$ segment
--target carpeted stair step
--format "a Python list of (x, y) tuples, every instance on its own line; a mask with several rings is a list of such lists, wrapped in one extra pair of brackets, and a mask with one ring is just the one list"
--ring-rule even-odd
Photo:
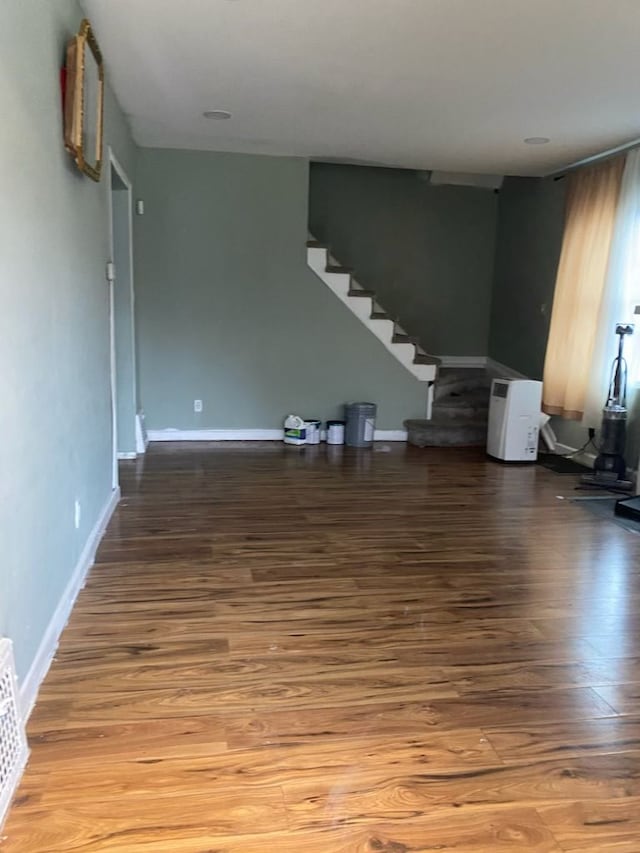
[(487, 421), (459, 420), (452, 418), (440, 417), (429, 420), (411, 419), (405, 421), (404, 425), (408, 433), (408, 442), (413, 445), (419, 447), (433, 446), (438, 447), (465, 446), (485, 446), (487, 435)]
[(475, 388), (469, 391), (451, 393), (436, 400), (433, 405), (432, 415), (433, 419), (447, 418), (482, 421), (486, 421), (488, 417), (489, 397), (489, 390), (485, 388)]
[(483, 368), (440, 368), (435, 387), (434, 400), (438, 401), (442, 398), (454, 393), (460, 394), (477, 389), (485, 389), (488, 395), (491, 384), (491, 377)]

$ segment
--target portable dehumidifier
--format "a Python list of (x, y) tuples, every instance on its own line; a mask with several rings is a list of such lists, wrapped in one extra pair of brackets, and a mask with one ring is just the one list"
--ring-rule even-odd
[(494, 379), (492, 383), (489, 408), (487, 446), (487, 453), (495, 459), (512, 462), (535, 462), (537, 458), (541, 411), (542, 385), (540, 381), (524, 379)]

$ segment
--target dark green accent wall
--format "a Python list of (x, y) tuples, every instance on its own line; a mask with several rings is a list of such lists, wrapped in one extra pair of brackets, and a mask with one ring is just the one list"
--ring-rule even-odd
[(532, 378), (541, 379), (549, 327), (555, 282), (563, 232), (565, 180), (525, 178), (507, 178), (499, 194), (495, 268), (490, 322), (489, 355), (496, 360)]
[(344, 264), (353, 268), (356, 278), (362, 285), (375, 291), (387, 312), (401, 323), (407, 332), (418, 337), (426, 351), (436, 355), (484, 356), (488, 353), (489, 327), (498, 196), (491, 191), (465, 187), (432, 186), (415, 171), (313, 163), (310, 170), (309, 228), (316, 238), (329, 244), (334, 255)]
[[(489, 354), (492, 358), (533, 378), (542, 378), (555, 283), (564, 226), (565, 180), (508, 178), (500, 193), (493, 295), (491, 317)], [(552, 418), (552, 426), (560, 442), (570, 447), (580, 447), (587, 441), (587, 427), (580, 422)], [(640, 402), (636, 400), (631, 410), (627, 431), (626, 459), (629, 464), (635, 466), (640, 448)]]

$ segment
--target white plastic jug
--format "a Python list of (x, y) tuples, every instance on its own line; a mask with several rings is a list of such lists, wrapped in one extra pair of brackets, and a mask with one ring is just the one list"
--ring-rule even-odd
[(284, 443), (292, 445), (304, 445), (306, 442), (306, 431), (304, 419), (296, 415), (290, 414), (285, 418), (284, 425)]

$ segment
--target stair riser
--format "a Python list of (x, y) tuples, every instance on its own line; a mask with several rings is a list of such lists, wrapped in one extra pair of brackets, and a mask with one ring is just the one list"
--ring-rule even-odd
[(467, 392), (482, 390), (486, 390), (488, 399), (490, 391), (490, 387), (486, 383), (486, 379), (480, 379), (476, 380), (470, 379), (465, 379), (457, 381), (441, 382), (436, 381), (435, 400), (440, 400), (451, 394), (463, 394)]
[(455, 426), (444, 428), (439, 425), (429, 429), (423, 429), (417, 434), (410, 431), (408, 435), (408, 443), (418, 447), (427, 447), (482, 446), (486, 446), (486, 430), (475, 428), (455, 427)]
[(455, 422), (457, 420), (472, 420), (476, 421), (483, 420), (488, 420), (488, 406), (448, 406), (441, 402), (435, 402), (433, 408), (433, 419), (443, 417), (448, 418)]

